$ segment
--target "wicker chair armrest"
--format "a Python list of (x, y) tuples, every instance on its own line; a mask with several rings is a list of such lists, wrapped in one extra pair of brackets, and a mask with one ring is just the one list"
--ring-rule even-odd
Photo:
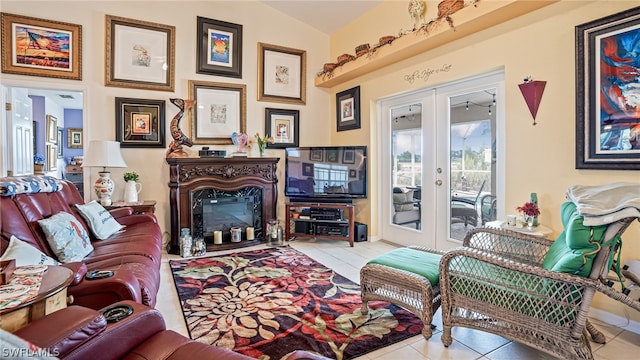
[(566, 284), (569, 286), (581, 286), (588, 287), (598, 290), (601, 284), (598, 280), (590, 279), (586, 277), (544, 269), (539, 266), (517, 261), (507, 257), (503, 257), (497, 254), (467, 247), (457, 247), (446, 252), (441, 259), (439, 271), (442, 277), (451, 273), (459, 274), (472, 273), (479, 278), (486, 277), (487, 282), (493, 280), (497, 281), (501, 280), (495, 278), (496, 273), (482, 275), (482, 271), (488, 269), (481, 266), (466, 269), (462, 266), (457, 266), (455, 262), (463, 258), (479, 260), (481, 262), (497, 266), (506, 271), (511, 271), (530, 275), (542, 279), (552, 281), (546, 283), (557, 282)]
[(414, 245), (415, 246), (408, 246), (408, 248), (421, 251), (427, 252), (435, 254), (440, 254), (442, 255), (446, 253), (446, 251), (442, 250), (435, 249), (427, 247), (422, 246), (418, 246)]
[(463, 241), (463, 247), (472, 248), (495, 254), (518, 262), (522, 262), (535, 265), (541, 265), (543, 260), (553, 241), (544, 238), (506, 229), (492, 228), (485, 227), (474, 229), (468, 232)]

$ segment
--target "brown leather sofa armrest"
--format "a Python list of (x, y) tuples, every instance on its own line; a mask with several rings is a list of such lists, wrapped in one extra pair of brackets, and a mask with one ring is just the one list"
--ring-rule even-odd
[(79, 284), (83, 279), (87, 272), (87, 267), (85, 263), (81, 262), (74, 262), (70, 263), (60, 265), (69, 269), (73, 272), (73, 280), (71, 284), (71, 286)]
[(129, 271), (123, 270), (115, 270), (113, 276), (106, 278), (92, 280), (84, 279), (78, 284), (68, 288), (68, 294), (73, 296), (74, 300), (73, 304), (83, 306), (97, 310), (119, 301), (128, 300), (132, 300), (142, 304), (142, 295), (140, 283), (135, 275)]
[(121, 217), (117, 219), (118, 222), (123, 225), (132, 225), (134, 224), (148, 222), (157, 223), (157, 219), (154, 214), (145, 213), (143, 214), (137, 214)]
[(118, 218), (129, 216), (133, 214), (133, 208), (129, 207), (120, 207), (113, 209), (109, 210), (109, 213), (116, 219), (120, 219)]
[(84, 360), (88, 359), (92, 360), (107, 359), (121, 359), (132, 350), (166, 328), (163, 318), (159, 311), (131, 301), (121, 301), (106, 308), (118, 305), (122, 305), (131, 306), (133, 310), (132, 314), (118, 322), (108, 323), (105, 330), (98, 337), (94, 338), (91, 342), (87, 342), (76, 348), (64, 358), (66, 360), (73, 359)]
[(107, 324), (104, 317), (99, 311), (77, 306), (71, 306), (34, 321), (22, 328), (16, 331), (15, 335), (28, 341), (44, 349), (48, 349), (49, 353), (58, 357), (63, 357), (72, 350), (96, 337), (105, 330)]

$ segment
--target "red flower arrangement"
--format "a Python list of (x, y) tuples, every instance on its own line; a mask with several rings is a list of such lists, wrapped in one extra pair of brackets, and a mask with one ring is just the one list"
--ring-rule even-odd
[(523, 206), (519, 206), (515, 209), (519, 212), (521, 212), (528, 216), (537, 216), (541, 213), (537, 205), (531, 202), (526, 202)]

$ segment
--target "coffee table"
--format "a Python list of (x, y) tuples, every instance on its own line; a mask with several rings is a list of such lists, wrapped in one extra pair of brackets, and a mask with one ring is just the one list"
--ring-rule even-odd
[(48, 266), (42, 278), (42, 282), (38, 292), (35, 296), (15, 307), (7, 309), (0, 310), (0, 328), (10, 332), (14, 332), (35, 320), (66, 307), (67, 305), (67, 288), (71, 283), (73, 279), (73, 273), (70, 269), (60, 266)]

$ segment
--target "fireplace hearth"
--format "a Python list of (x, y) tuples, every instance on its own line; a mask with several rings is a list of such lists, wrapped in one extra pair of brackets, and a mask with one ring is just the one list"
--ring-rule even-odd
[[(181, 228), (189, 228), (194, 237), (204, 237), (208, 251), (216, 251), (255, 245), (264, 242), (265, 225), (270, 220), (276, 218), (277, 188), (277, 181), (276, 171), (279, 158), (261, 158), (171, 158), (165, 159), (170, 166), (170, 180), (169, 184), (171, 212), (171, 232), (168, 253), (179, 254), (179, 236)], [(239, 226), (242, 231), (242, 241), (238, 243), (231, 242), (230, 228)], [(223, 231), (223, 244), (214, 244), (213, 231)], [(246, 240), (246, 227), (253, 227), (255, 240)]]

